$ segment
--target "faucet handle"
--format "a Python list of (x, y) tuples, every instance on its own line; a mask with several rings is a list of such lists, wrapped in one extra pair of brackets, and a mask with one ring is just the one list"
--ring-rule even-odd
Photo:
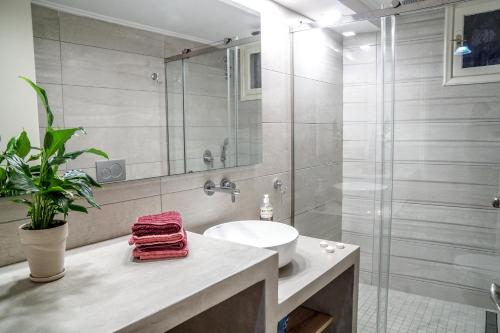
[(227, 178), (223, 178), (220, 183), (220, 186), (223, 188), (229, 188), (234, 189), (236, 188), (236, 184), (232, 182), (228, 179)]

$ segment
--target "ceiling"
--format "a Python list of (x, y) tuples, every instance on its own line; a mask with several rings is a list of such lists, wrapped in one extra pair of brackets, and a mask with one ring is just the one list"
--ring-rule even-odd
[[(372, 10), (376, 8), (378, 2), (383, 0), (275, 0), (276, 2), (297, 12), (315, 21), (324, 21), (331, 13), (336, 11), (343, 15), (351, 15), (355, 13), (360, 13)], [(366, 21), (351, 23), (332, 27), (332, 29), (340, 33), (350, 31), (358, 33), (365, 32), (376, 31), (380, 29), (373, 22)]]
[(260, 30), (260, 18), (258, 13), (225, 0), (98, 0), (32, 0), (33, 3), (54, 8), (79, 15), (89, 16), (95, 18), (120, 24), (129, 25), (139, 28), (184, 38), (204, 43), (222, 40), (226, 37), (241, 36), (249, 36), (251, 32)]

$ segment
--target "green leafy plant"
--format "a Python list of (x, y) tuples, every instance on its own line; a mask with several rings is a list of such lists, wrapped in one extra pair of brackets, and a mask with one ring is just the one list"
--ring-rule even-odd
[(5, 150), (0, 153), (0, 197), (15, 196), (14, 201), (28, 206), (28, 215), (31, 220), (31, 229), (45, 229), (60, 225), (55, 219), (57, 214), (62, 214), (65, 220), (70, 211), (87, 213), (87, 207), (74, 202), (79, 199), (85, 199), (90, 206), (100, 208), (94, 198), (92, 187), (101, 187), (92, 177), (80, 170), (69, 170), (62, 175), (58, 172), (61, 165), (80, 156), (85, 153), (89, 153), (108, 158), (107, 154), (100, 150), (93, 148), (71, 152), (66, 152), (66, 143), (76, 134), (84, 131), (82, 127), (56, 129), (52, 127), (54, 119), (45, 90), (40, 87), (27, 78), (20, 77), (32, 87), (43, 104), (46, 113), (47, 123), (47, 129), (43, 140), (42, 147), (32, 147), (27, 134), (24, 130), (18, 135), (9, 140)]

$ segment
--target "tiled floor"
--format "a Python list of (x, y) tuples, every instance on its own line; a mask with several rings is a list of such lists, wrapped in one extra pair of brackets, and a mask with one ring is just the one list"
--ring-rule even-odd
[[(428, 297), (421, 296), (393, 290), (389, 290), (389, 302), (387, 332), (392, 333), (420, 332), (431, 333), (445, 332), (470, 333), (485, 333), (485, 309), (456, 303), (443, 301)], [(358, 314), (358, 332), (363, 333), (369, 333), (376, 332), (376, 320), (377, 292), (376, 287), (363, 284), (360, 284)]]

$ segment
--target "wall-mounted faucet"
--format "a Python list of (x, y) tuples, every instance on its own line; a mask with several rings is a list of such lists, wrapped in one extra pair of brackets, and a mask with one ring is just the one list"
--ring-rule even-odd
[(283, 181), (279, 179), (275, 179), (273, 183), (273, 185), (274, 189), (279, 191), (281, 194), (285, 194), (287, 190), (287, 186), (285, 185), (284, 185)]
[(213, 168), (214, 166), (214, 158), (211, 151), (207, 149), (207, 150), (204, 151), (203, 156), (203, 160), (206, 166), (207, 165), (209, 168)]
[(215, 192), (220, 192), (227, 193), (231, 194), (231, 199), (233, 203), (236, 201), (236, 196), (240, 195), (240, 190), (236, 188), (236, 184), (232, 182), (228, 179), (227, 178), (223, 178), (220, 183), (220, 186), (216, 186), (214, 182), (210, 180), (206, 181), (204, 185), (204, 191), (208, 196), (212, 196)]

